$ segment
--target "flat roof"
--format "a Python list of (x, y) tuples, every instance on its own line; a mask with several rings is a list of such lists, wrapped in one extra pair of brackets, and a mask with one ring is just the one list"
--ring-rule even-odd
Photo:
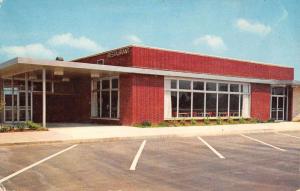
[(247, 78), (239, 77), (208, 74), (201, 73), (183, 72), (164, 70), (150, 69), (134, 67), (129, 67), (106, 65), (102, 65), (86, 63), (65, 61), (47, 60), (27, 58), (18, 57), (0, 64), (0, 76), (14, 75), (18, 73), (22, 73), (40, 69), (44, 68), (49, 69), (62, 68), (66, 70), (74, 71), (78, 71), (92, 73), (90, 72), (123, 73), (135, 74), (154, 75), (159, 76), (174, 77), (191, 78), (211, 80), (226, 81), (248, 83), (255, 83), (277, 85), (300, 85), (300, 82), (291, 80), (272, 80), (252, 78)]
[(274, 66), (288, 68), (293, 68), (295, 67), (286, 66), (278, 64), (268, 63), (256, 61), (239, 59), (235, 58), (225, 57), (211, 55), (194, 52), (183, 51), (170, 49), (156, 47), (141, 45), (132, 44), (132, 45), (123, 46), (118, 48), (116, 48), (102, 52), (74, 59), (70, 60), (73, 61), (77, 61), (86, 58), (88, 58), (100, 55), (116, 50), (124, 48), (131, 47), (143, 48), (152, 49), (156, 50), (173, 52), (177, 53), (193, 55), (214, 58), (229, 60), (234, 61), (245, 62), (262, 65)]

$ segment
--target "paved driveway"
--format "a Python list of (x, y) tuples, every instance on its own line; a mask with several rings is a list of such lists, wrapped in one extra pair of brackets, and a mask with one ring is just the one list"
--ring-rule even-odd
[(95, 143), (86, 143), (77, 145), (69, 144), (58, 144), (0, 147), (0, 177), (2, 184), (2, 189), (11, 190), (108, 190), (112, 191), (141, 190), (261, 190), (287, 190), (295, 191), (300, 188), (300, 131), (291, 132), (255, 134), (250, 134), (227, 136), (221, 136), (178, 138), (143, 139), (139, 140), (103, 142)]

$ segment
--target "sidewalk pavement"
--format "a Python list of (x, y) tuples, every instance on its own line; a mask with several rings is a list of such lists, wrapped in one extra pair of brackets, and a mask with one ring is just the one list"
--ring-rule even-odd
[(126, 139), (148, 138), (159, 137), (180, 137), (225, 135), (247, 133), (277, 132), (278, 131), (300, 131), (300, 122), (282, 122), (280, 123), (248, 124), (223, 125), (213, 126), (200, 126), (178, 127), (148, 128), (140, 128), (128, 126), (106, 126), (83, 124), (79, 124), (72, 126), (64, 126), (63, 124), (59, 127), (53, 127), (49, 128), (49, 131), (24, 132), (4, 133), (0, 133), (0, 145), (30, 144), (46, 143), (65, 142), (75, 143), (88, 142), (104, 141)]

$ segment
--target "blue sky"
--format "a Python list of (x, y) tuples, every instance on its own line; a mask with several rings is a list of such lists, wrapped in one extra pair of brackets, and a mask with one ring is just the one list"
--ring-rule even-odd
[(18, 56), (53, 59), (57, 56), (62, 56), (67, 60), (130, 44), (138, 44), (221, 56), (272, 63), (295, 67), (295, 78), (300, 81), (300, 11), (300, 0), (288, 0), (284, 1), (274, 0), (257, 1), (253, 0), (229, 0), (225, 1), (217, 0), (204, 1), (198, 0), (183, 1), (179, 0), (147, 0), (143, 1), (117, 0), (62, 0), (32, 0), (28, 1), (22, 0), (0, 0), (0, 62)]

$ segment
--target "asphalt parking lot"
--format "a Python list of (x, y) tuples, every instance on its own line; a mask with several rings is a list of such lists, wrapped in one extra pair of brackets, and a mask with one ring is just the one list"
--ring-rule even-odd
[(268, 133), (235, 135), (229, 136), (192, 137), (186, 138), (163, 138), (89, 143), (77, 144), (53, 144), (18, 146), (0, 146), (0, 189), (8, 191), (17, 190), (96, 190), (115, 191), (138, 190), (247, 190), (287, 190), (295, 191), (300, 189), (300, 131), (293, 132), (281, 132), (284, 134)]

